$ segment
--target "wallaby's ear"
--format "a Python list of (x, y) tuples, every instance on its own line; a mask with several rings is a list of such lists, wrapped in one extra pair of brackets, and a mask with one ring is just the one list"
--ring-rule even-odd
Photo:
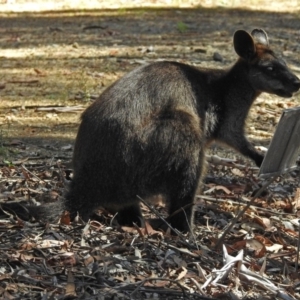
[(251, 33), (252, 36), (256, 43), (258, 43), (262, 44), (266, 46), (269, 46), (269, 42), (267, 33), (262, 29), (254, 29)]
[(243, 58), (247, 60), (251, 59), (255, 54), (256, 53), (256, 49), (254, 41), (251, 35), (245, 31), (243, 30), (239, 30), (235, 32), (233, 41), (235, 50), (238, 55)]

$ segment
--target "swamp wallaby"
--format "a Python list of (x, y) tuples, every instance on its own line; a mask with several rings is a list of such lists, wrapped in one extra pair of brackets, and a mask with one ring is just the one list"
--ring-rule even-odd
[(252, 159), (259, 167), (264, 156), (257, 152), (244, 135), (244, 123), (253, 102), (263, 91), (283, 97), (289, 97), (300, 88), (300, 81), (289, 69), (283, 61), (276, 56), (269, 46), (267, 34), (262, 29), (256, 29), (250, 34), (243, 30), (236, 31), (233, 40), (234, 48), (240, 59), (230, 68), (225, 70), (213, 69), (199, 69), (182, 63), (166, 61), (157, 62), (139, 67), (126, 75), (107, 88), (102, 94), (83, 114), (76, 140), (73, 159), (74, 175), (64, 202), (60, 204), (53, 204), (48, 211), (45, 205), (40, 208), (42, 217), (48, 218), (57, 217), (62, 210), (70, 211), (72, 217), (79, 213), (84, 220), (88, 219), (94, 209), (101, 206), (112, 212), (117, 214), (117, 219), (120, 224), (130, 225), (134, 222), (141, 225), (142, 216), (137, 195), (144, 198), (157, 194), (164, 194), (169, 203), (169, 221), (173, 227), (186, 232), (193, 223), (193, 201), (203, 171), (205, 146), (213, 140), (220, 141), (234, 148), (242, 154)]

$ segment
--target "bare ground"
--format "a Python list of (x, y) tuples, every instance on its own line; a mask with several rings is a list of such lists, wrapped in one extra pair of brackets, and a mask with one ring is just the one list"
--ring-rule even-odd
[[(139, 7), (110, 9), (71, 10), (65, 5), (64, 10), (19, 13), (2, 11), (0, 22), (0, 60), (1, 64), (0, 89), (1, 158), (0, 181), (1, 201), (22, 200), (31, 201), (58, 201), (64, 190), (63, 174), (69, 170), (73, 144), (79, 122), (80, 112), (86, 107), (110, 84), (125, 73), (146, 62), (162, 59), (175, 60), (199, 66), (223, 68), (233, 63), (236, 57), (232, 47), (232, 34), (238, 29), (264, 28), (268, 32), (272, 47), (282, 55), (294, 72), (300, 75), (300, 14), (294, 2), (275, 2), (269, 6), (262, 2), (249, 1), (247, 8), (205, 8), (181, 2), (186, 8)], [(93, 299), (98, 295), (104, 299), (181, 298), (203, 299), (204, 295), (222, 299), (255, 299), (273, 299), (279, 288), (291, 297), (299, 298), (299, 275), (296, 271), (297, 237), (297, 209), (300, 198), (298, 172), (279, 178), (270, 186), (268, 194), (258, 198), (226, 237), (225, 244), (230, 254), (236, 256), (238, 251), (244, 249), (247, 268), (259, 275), (259, 269), (267, 275), (256, 280), (242, 277), (233, 269), (219, 284), (202, 286), (214, 274), (211, 270), (222, 268), (222, 249), (214, 249), (224, 227), (245, 204), (253, 191), (261, 182), (257, 177), (257, 170), (251, 168), (251, 163), (231, 150), (213, 146), (210, 153), (232, 158), (246, 168), (214, 163), (209, 164), (204, 197), (200, 197), (197, 208), (197, 222), (193, 237), (171, 237), (156, 232), (123, 228), (112, 228), (108, 225), (112, 217), (103, 212), (101, 222), (95, 221), (88, 224), (69, 224), (68, 220), (63, 220), (61, 225), (29, 223), (16, 218), (12, 212), (5, 212), (0, 220), (1, 235), (0, 258), (0, 295), (5, 299), (25, 299), (72, 298)], [(283, 109), (300, 105), (300, 94), (290, 99), (281, 99), (275, 96), (262, 95), (251, 110), (247, 127), (249, 135), (257, 145), (267, 146)], [(268, 278), (275, 287), (267, 289), (263, 278)], [(216, 52), (223, 58), (221, 62), (213, 58)], [(14, 8), (22, 8), (22, 0)], [(61, 112), (67, 106), (70, 112)], [(265, 266), (262, 259), (268, 256)], [(145, 216), (150, 212), (144, 207)], [(8, 11), (8, 5), (0, 5)]]

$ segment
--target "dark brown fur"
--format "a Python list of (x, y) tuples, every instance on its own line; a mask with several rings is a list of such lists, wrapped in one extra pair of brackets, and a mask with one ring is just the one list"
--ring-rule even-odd
[[(193, 200), (203, 171), (205, 147), (210, 141), (215, 140), (225, 143), (256, 162), (259, 167), (264, 157), (248, 142), (244, 134), (244, 124), (252, 103), (261, 92), (276, 94), (283, 97), (289, 97), (300, 88), (300, 81), (273, 52), (269, 47), (267, 36), (264, 31), (259, 29), (252, 31), (252, 36), (241, 29), (234, 34), (234, 47), (240, 59), (228, 70), (198, 69), (191, 66), (175, 62), (159, 62), (143, 66), (129, 73), (109, 87), (83, 114), (76, 141), (73, 160), (74, 168), (74, 176), (62, 207), (70, 212), (72, 217), (79, 213), (84, 220), (88, 219), (94, 209), (101, 206), (115, 213), (120, 224), (130, 225), (134, 222), (142, 225), (142, 216), (137, 195), (144, 198), (157, 194), (164, 194), (170, 203), (169, 215), (187, 205), (181, 212), (169, 217), (168, 221), (177, 229), (185, 231), (193, 224)], [(52, 212), (48, 211), (51, 218)]]

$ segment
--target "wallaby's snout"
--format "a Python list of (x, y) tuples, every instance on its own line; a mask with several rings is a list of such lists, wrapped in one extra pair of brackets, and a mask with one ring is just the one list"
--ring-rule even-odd
[(296, 92), (300, 89), (300, 81), (298, 77), (295, 77), (292, 81), (292, 85), (294, 89), (293, 93)]
[(296, 92), (300, 89), (300, 81), (298, 77), (293, 73), (291, 71), (285, 64), (280, 71), (279, 67), (277, 73), (278, 80), (277, 84), (274, 85), (275, 89), (275, 94), (282, 97), (288, 98), (290, 97)]
[(274, 85), (274, 94), (285, 98), (289, 98), (300, 89), (300, 81), (298, 77), (292, 73), (287, 69), (285, 73), (286, 73), (286, 77), (282, 72), (281, 76), (279, 76), (279, 80)]

